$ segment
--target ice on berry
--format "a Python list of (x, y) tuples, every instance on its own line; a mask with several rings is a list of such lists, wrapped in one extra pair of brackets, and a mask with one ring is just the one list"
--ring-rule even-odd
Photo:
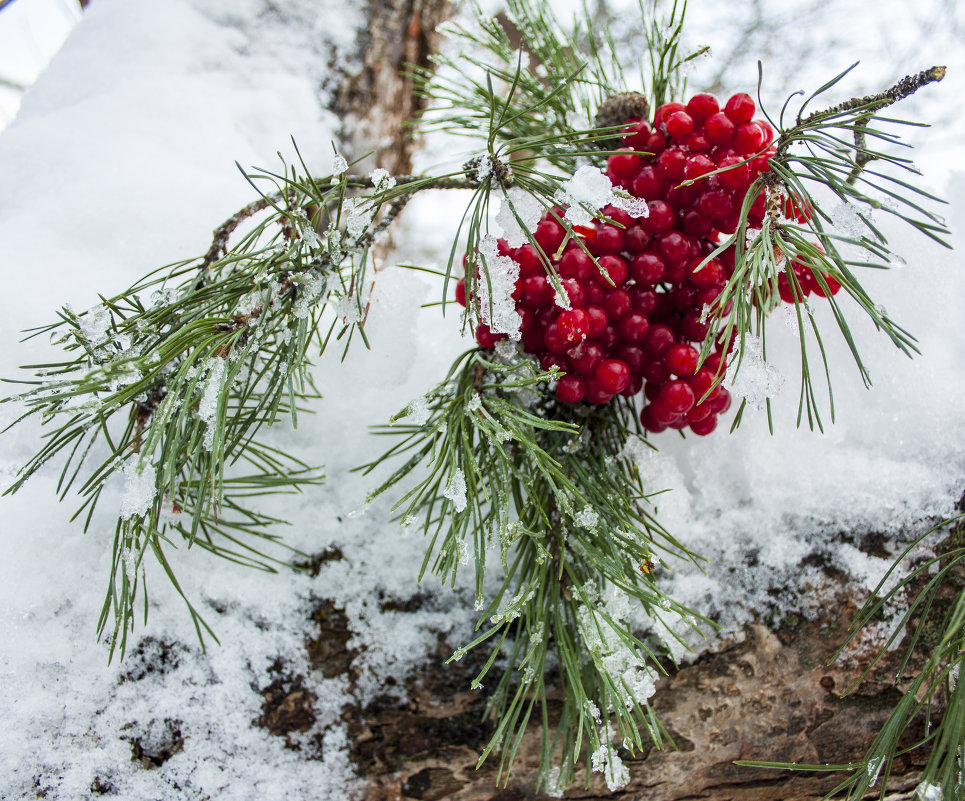
[(613, 196), (611, 180), (598, 168), (588, 164), (577, 169), (576, 173), (561, 185), (557, 198), (559, 202), (569, 205), (564, 218), (572, 225), (589, 226), (593, 219), (593, 215), (586, 207), (598, 211), (610, 202)]
[(509, 257), (499, 255), (497, 239), (488, 234), (480, 242), (479, 251), (485, 262), (486, 272), (481, 275), (478, 283), (480, 315), (484, 324), (488, 325), (493, 333), (504, 333), (516, 341), (520, 338), (520, 327), (522, 320), (512, 297), (520, 270), (519, 264)]

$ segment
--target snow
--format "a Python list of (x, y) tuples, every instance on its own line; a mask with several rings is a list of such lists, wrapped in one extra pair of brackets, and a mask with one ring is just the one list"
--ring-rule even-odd
[(443, 492), (444, 497), (452, 501), (454, 509), (458, 513), (465, 510), (468, 502), (466, 494), (467, 488), (464, 472), (460, 469), (456, 469), (449, 478), (446, 486)]
[(157, 489), (155, 485), (156, 471), (154, 465), (141, 465), (137, 459), (132, 459), (124, 468), (123, 473), (125, 482), (121, 499), (119, 516), (124, 520), (145, 514), (155, 499)]
[[(76, 506), (54, 503), (58, 473), (51, 465), (14, 496), (1, 499), (0, 624), (1, 796), (85, 798), (96, 780), (121, 798), (345, 798), (357, 782), (342, 714), (376, 696), (434, 650), (440, 635), (454, 648), (468, 641), (476, 615), (471, 588), (435, 592), (422, 610), (411, 614), (381, 609), (379, 596), (405, 600), (414, 594), (425, 543), (415, 530), (392, 523), (391, 497), (364, 503), (389, 467), (364, 480), (348, 470), (379, 455), (384, 444), (367, 427), (389, 420), (410, 397), (408, 424), (423, 422), (425, 396), (469, 341), (459, 337), (457, 316), (419, 305), (437, 299), (439, 287), (414, 272), (386, 269), (378, 273), (366, 328), (373, 350), (353, 346), (344, 364), (337, 348), (316, 361), (315, 376), (324, 398), (299, 418), (298, 432), (276, 425), (272, 442), (311, 463), (324, 462), (327, 484), (298, 496), (265, 500), (263, 509), (291, 521), (284, 541), (310, 554), (337, 547), (345, 556), (323, 564), (318, 575), (247, 571), (196, 550), (166, 549), (182, 587), (220, 639), (201, 648), (182, 602), (150, 558), (145, 558), (149, 620), (138, 620), (125, 661), (108, 664), (106, 646), (93, 636), (110, 568), (116, 512), (140, 515), (152, 501), (149, 464), (139, 470), (134, 459), (106, 492), (85, 536), (69, 518)], [(206, 251), (212, 228), (253, 198), (233, 164), (271, 166), (291, 133), (313, 169), (340, 167), (331, 150), (341, 122), (324, 109), (331, 62), (348, 71), (360, 16), (352, 5), (313, 1), (97, 0), (24, 102), (20, 117), (0, 136), (0, 173), (16, 191), (0, 193), (0, 238), (7, 291), (0, 298), (0, 376), (15, 376), (17, 364), (43, 362), (53, 354), (43, 337), (19, 343), (21, 330), (50, 321), (59, 306), (95, 307), (100, 292), (120, 291), (152, 268)], [(823, 554), (867, 591), (877, 583), (890, 562), (861, 549), (862, 534), (880, 534), (892, 548), (952, 511), (965, 483), (964, 334), (956, 313), (965, 302), (961, 255), (936, 247), (882, 215), (881, 225), (907, 262), (903, 269), (861, 276), (873, 296), (918, 337), (922, 356), (906, 360), (847, 301), (842, 304), (875, 385), (865, 390), (825, 303), (813, 302), (833, 370), (836, 422), (822, 433), (796, 428), (798, 338), (776, 314), (768, 331), (768, 364), (786, 375), (786, 391), (773, 396), (773, 436), (764, 415), (749, 411), (733, 436), (723, 424), (708, 438), (655, 437), (658, 453), (635, 439), (627, 445), (664, 526), (706, 559), (706, 572), (667, 558), (652, 573), (665, 593), (733, 630), (762, 614), (815, 613), (833, 591), (804, 558)], [(412, 202), (396, 230), (400, 263), (445, 264), (462, 197), (426, 195)], [(264, 689), (276, 678), (279, 659), (288, 676), (304, 676), (316, 695), (314, 724), (294, 739), (319, 757), (309, 760), (258, 725)], [(330, 599), (347, 617), (357, 679), (323, 677), (303, 648), (309, 616), (318, 599)], [(965, 229), (965, 174), (947, 172), (949, 149), (923, 151), (921, 162), (940, 166), (923, 183), (952, 199), (950, 219), (958, 234)], [(3, 434), (0, 474), (6, 486), (36, 449), (41, 429), (31, 422)], [(596, 643), (640, 699), (654, 692), (637, 656), (609, 641)], [(135, 741), (144, 750), (174, 747), (181, 748), (156, 769), (131, 759)], [(614, 786), (626, 777), (615, 753), (596, 759)], [(91, 342), (106, 335), (106, 320), (96, 313), (83, 323)], [(465, 482), (454, 473), (446, 496), (467, 505)], [(643, 624), (638, 611), (613, 596), (614, 614)], [(658, 637), (691, 636), (672, 625), (654, 628)], [(0, 407), (4, 426), (22, 410), (8, 403)], [(922, 785), (919, 796), (934, 801), (941, 789)], [(919, 135), (948, 136), (958, 122)]]
[(498, 255), (498, 242), (490, 233), (480, 240), (479, 251), (485, 263), (488, 275), (488, 282), (485, 274), (481, 276), (478, 285), (480, 304), (480, 314), (483, 322), (495, 333), (505, 333), (516, 342), (521, 338), (520, 327), (522, 321), (512, 297), (520, 270), (519, 264), (507, 256)]

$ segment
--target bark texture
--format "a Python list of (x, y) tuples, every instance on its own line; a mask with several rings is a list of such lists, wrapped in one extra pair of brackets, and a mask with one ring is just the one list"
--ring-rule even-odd
[[(852, 607), (844, 594), (841, 607), (831, 611), (825, 619), (772, 630), (762, 624), (749, 626), (729, 645), (674, 673), (659, 684), (653, 705), (676, 743), (677, 750), (650, 750), (633, 757), (623, 754), (632, 782), (623, 790), (610, 794), (598, 773), (591, 775), (588, 789), (582, 777), (563, 797), (573, 799), (615, 798), (638, 801), (807, 801), (820, 798), (841, 779), (842, 775), (765, 770), (734, 765), (735, 760), (799, 761), (809, 763), (841, 762), (861, 758), (901, 694), (892, 682), (897, 660), (888, 658), (857, 693), (841, 699), (840, 692), (855, 678), (874, 653), (873, 648), (859, 649), (830, 668), (827, 664), (845, 638)], [(418, 799), (422, 801), (518, 801), (545, 797), (535, 791), (540, 738), (539, 727), (530, 727), (507, 786), (496, 784), (495, 760), (476, 771), (475, 764), (492, 728), (483, 718), (484, 698), (467, 690), (473, 665), (444, 666), (443, 661), (452, 649), (441, 643), (438, 654), (409, 682), (407, 702), (386, 696), (368, 707), (347, 711), (354, 759), (368, 782), (365, 798), (371, 801)], [(887, 796), (892, 801), (911, 798), (925, 760), (921, 751), (897, 760)], [(923, 732), (907, 732), (909, 744)]]
[(362, 63), (360, 71), (343, 83), (336, 96), (335, 108), (343, 116), (343, 139), (350, 144), (356, 158), (372, 152), (371, 164), (367, 161), (362, 164), (369, 169), (375, 166), (383, 167), (393, 174), (410, 173), (413, 137), (407, 125), (423, 107), (423, 101), (415, 94), (413, 81), (409, 73), (410, 64), (426, 68), (436, 39), (435, 28), (450, 15), (451, 7), (449, 0), (371, 0), (368, 7), (371, 24), (361, 37), (358, 50)]

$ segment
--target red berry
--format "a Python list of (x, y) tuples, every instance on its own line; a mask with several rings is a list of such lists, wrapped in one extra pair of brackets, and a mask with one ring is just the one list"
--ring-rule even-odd
[(631, 217), (629, 213), (619, 207), (611, 205), (607, 205), (601, 211), (602, 216), (613, 223), (623, 227), (624, 229), (631, 225), (635, 218)]
[(561, 330), (557, 319), (548, 324), (544, 330), (544, 340), (547, 350), (553, 353), (561, 356), (566, 354), (566, 352), (572, 348), (574, 341), (569, 339), (567, 335)]
[(607, 403), (612, 398), (612, 394), (606, 391), (594, 377), (587, 381), (587, 388), (585, 400), (591, 404), (600, 405)]
[(694, 285), (701, 288), (705, 288), (721, 286), (726, 280), (723, 267), (717, 260), (711, 260), (701, 266), (702, 259), (696, 259), (690, 264), (691, 272), (689, 278)]
[(650, 403), (647, 408), (650, 409), (649, 415), (653, 420), (666, 426), (674, 422), (678, 417), (678, 413), (672, 410), (661, 400), (657, 398)]
[(715, 170), (717, 165), (709, 156), (698, 154), (689, 158), (686, 162), (684, 169), (684, 176), (689, 180), (697, 179)]
[(687, 110), (694, 122), (699, 125), (704, 123), (709, 117), (719, 111), (719, 105), (717, 100), (713, 95), (707, 94), (698, 94), (693, 96), (687, 104)]
[(617, 324), (617, 331), (622, 342), (629, 344), (638, 344), (642, 342), (649, 326), (649, 319), (644, 315), (634, 311), (626, 315), (619, 320)]
[(671, 114), (666, 118), (665, 125), (668, 134), (673, 138), (680, 141), (692, 134), (694, 130), (694, 122), (690, 115), (685, 111), (678, 111)]
[(649, 213), (647, 217), (641, 219), (640, 223), (651, 235), (663, 233), (672, 230), (675, 224), (675, 215), (673, 209), (666, 202), (659, 200), (653, 200), (648, 203)]
[(665, 199), (668, 205), (677, 210), (681, 210), (689, 207), (696, 201), (703, 187), (697, 184), (687, 184), (689, 185), (676, 186), (669, 189), (666, 194)]
[(652, 403), (642, 410), (640, 417), (641, 423), (646, 431), (653, 433), (660, 433), (667, 429), (667, 425), (659, 422), (654, 418), (652, 410)]
[(683, 141), (685, 146), (691, 153), (698, 154), (696, 153), (705, 154), (711, 150), (711, 143), (702, 134), (692, 134)]
[(632, 310), (632, 300), (629, 292), (625, 289), (620, 288), (608, 291), (604, 299), (604, 306), (608, 315), (611, 320), (618, 320), (627, 314)]
[(640, 286), (633, 286), (630, 290), (631, 296), (633, 300), (634, 310), (639, 312), (648, 317), (656, 312), (660, 308), (662, 295), (658, 295), (654, 290), (645, 288)]
[(602, 224), (597, 227), (596, 236), (591, 248), (596, 254), (616, 254), (622, 251), (625, 243), (625, 235), (624, 230), (612, 225), (606, 224)]
[(543, 219), (537, 226), (535, 231), (533, 237), (547, 256), (552, 257), (563, 243), (566, 233), (563, 227), (554, 220), (550, 219)]
[(520, 277), (527, 277), (533, 275), (544, 275), (545, 271), (542, 261), (535, 248), (530, 244), (524, 244), (513, 253), (513, 258), (520, 266)]
[(680, 149), (676, 147), (672, 147), (663, 151), (658, 158), (656, 164), (657, 170), (661, 177), (672, 183), (677, 183), (683, 178), (685, 165), (687, 161), (687, 155)]
[(609, 323), (597, 338), (600, 345), (608, 352), (615, 348), (620, 341), (620, 337), (615, 326)]
[(664, 356), (664, 361), (671, 374), (681, 377), (691, 377), (695, 374), (699, 357), (698, 351), (690, 345), (682, 344), (676, 344), (669, 348)]
[(574, 369), (579, 373), (585, 376), (590, 376), (594, 374), (598, 366), (603, 359), (605, 354), (603, 349), (598, 343), (590, 341), (583, 341), (567, 353), (569, 357)]
[(628, 397), (632, 397), (640, 393), (644, 384), (642, 376), (631, 373), (627, 386), (618, 394)]
[(649, 138), (651, 134), (651, 129), (649, 124), (645, 121), (640, 121), (628, 127), (623, 138), (623, 143), (637, 151), (646, 151)]
[(540, 309), (551, 303), (554, 291), (544, 275), (538, 275), (525, 278), (520, 282), (521, 290), (520, 302), (531, 309), (536, 310)]
[(455, 299), (460, 306), (466, 307), (467, 303), (466, 297), (465, 278), (461, 278), (456, 282), (455, 293)]
[(752, 155), (757, 153), (763, 146), (765, 142), (765, 136), (764, 132), (757, 123), (752, 121), (740, 125), (736, 130), (733, 143), (740, 154), (747, 155)]
[(680, 225), (682, 230), (691, 236), (704, 237), (713, 229), (713, 225), (710, 220), (696, 209), (691, 208), (681, 213)]
[(751, 163), (753, 171), (758, 174), (769, 171), (770, 167), (769, 162), (770, 158), (776, 155), (776, 149), (770, 147), (767, 151), (753, 159)]
[(658, 154), (665, 149), (667, 142), (665, 135), (662, 133), (654, 131), (650, 136), (644, 149), (647, 152), (653, 154)]
[(706, 436), (716, 429), (717, 421), (717, 416), (713, 414), (699, 421), (695, 422), (690, 425), (691, 430), (696, 434), (700, 436)]
[(737, 124), (750, 122), (756, 110), (756, 106), (752, 98), (747, 93), (739, 93), (732, 96), (725, 105), (724, 112), (730, 120)]
[(560, 313), (556, 321), (561, 335), (569, 344), (573, 345), (585, 338), (589, 330), (589, 317), (584, 310), (577, 308), (565, 310)]
[(685, 235), (676, 230), (672, 230), (660, 237), (657, 245), (660, 254), (668, 264), (681, 261), (687, 258), (690, 252), (689, 243)]
[(594, 281), (606, 290), (616, 287), (620, 287), (626, 282), (629, 270), (626, 261), (617, 256), (607, 255), (599, 258), (598, 263), (600, 269), (594, 274)]
[(827, 273), (821, 273), (821, 275), (828, 287), (828, 292), (825, 291), (815, 276), (814, 281), (814, 293), (822, 297), (827, 297), (829, 294), (833, 296), (840, 290), (841, 284), (831, 275)]
[(734, 137), (736, 127), (733, 121), (723, 112), (719, 112), (712, 115), (706, 120), (704, 128), (704, 135), (711, 144), (721, 146), (730, 144)]
[(583, 285), (579, 282), (573, 279), (563, 279), (561, 282), (564, 292), (569, 300), (571, 308), (583, 308), (586, 304), (586, 298)]
[(725, 188), (735, 191), (746, 190), (751, 181), (751, 167), (746, 161), (738, 156), (728, 156), (721, 159), (718, 163), (718, 168), (730, 168), (718, 174), (718, 179)]
[(564, 278), (572, 278), (583, 282), (587, 281), (596, 270), (592, 257), (579, 247), (574, 247), (565, 251), (559, 263), (559, 275)]
[(731, 403), (731, 397), (729, 391), (722, 387), (719, 387), (717, 396), (711, 401), (711, 409), (713, 414), (722, 414), (729, 410)]
[(627, 387), (630, 377), (630, 371), (626, 363), (617, 359), (603, 359), (596, 368), (596, 378), (603, 390), (611, 394), (617, 394), (621, 392)]
[(637, 374), (641, 372), (647, 362), (647, 356), (645, 352), (641, 347), (632, 345), (620, 345), (612, 351), (614, 357), (627, 364), (631, 374)]
[(713, 189), (703, 193), (698, 202), (698, 208), (701, 214), (715, 221), (721, 221), (729, 218), (735, 211), (732, 195), (726, 189)]
[(638, 284), (652, 286), (661, 281), (666, 271), (666, 264), (658, 255), (650, 252), (636, 254), (630, 262), (630, 272), (634, 280)]
[(594, 339), (600, 336), (609, 323), (609, 318), (604, 307), (597, 304), (588, 304), (585, 308), (589, 321), (588, 337)]
[(667, 102), (656, 109), (654, 116), (654, 127), (657, 128), (666, 123), (667, 120), (673, 113), (685, 111), (686, 107), (682, 104), (677, 102)]
[(675, 344), (675, 337), (671, 329), (666, 324), (657, 324), (649, 327), (643, 342), (643, 344), (649, 355), (653, 358), (660, 358), (669, 348)]
[(649, 165), (641, 169), (631, 184), (631, 191), (636, 196), (648, 200), (655, 200), (663, 197), (667, 188), (667, 182), (655, 166)]
[(666, 383), (660, 390), (659, 399), (670, 411), (676, 414), (683, 414), (687, 412), (694, 406), (696, 399), (690, 386), (684, 380), (674, 380)]
[(499, 334), (492, 332), (488, 325), (481, 323), (476, 327), (475, 337), (478, 345), (484, 349), (492, 349), (498, 341), (506, 338), (506, 334)]
[(690, 341), (703, 341), (707, 334), (710, 328), (710, 321), (701, 322), (702, 315), (701, 311), (693, 311), (685, 316), (680, 325), (680, 331), (683, 336)]
[(642, 370), (642, 374), (646, 382), (645, 389), (645, 394), (652, 400), (656, 398), (662, 385), (671, 377), (662, 359), (654, 359), (647, 362)]
[(625, 250), (629, 253), (638, 253), (644, 251), (650, 243), (651, 239), (650, 235), (640, 224), (629, 226), (625, 233)]
[(582, 400), (586, 393), (586, 380), (579, 376), (572, 374), (567, 374), (559, 379), (556, 390), (557, 398), (564, 403), (576, 403)]
[(639, 155), (631, 151), (612, 154), (608, 160), (608, 172), (621, 181), (631, 182), (640, 170), (642, 163)]
[(554, 367), (565, 373), (570, 371), (569, 361), (562, 355), (549, 352), (546, 352), (539, 355), (539, 363), (541, 368), (545, 371), (550, 372)]

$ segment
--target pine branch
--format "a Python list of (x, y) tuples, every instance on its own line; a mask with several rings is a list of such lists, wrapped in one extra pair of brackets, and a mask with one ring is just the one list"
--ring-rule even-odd
[[(179, 540), (241, 564), (272, 571), (280, 561), (263, 549), (283, 544), (269, 529), (283, 522), (263, 515), (251, 506), (251, 499), (264, 494), (299, 491), (322, 480), (319, 470), (260, 441), (260, 430), (287, 416), (293, 425), (319, 395), (312, 382), (309, 348), (314, 341), (322, 352), (334, 334), (348, 345), (355, 330), (364, 338), (366, 272), (371, 248), (415, 192), (428, 188), (465, 188), (464, 176), (388, 178), (387, 173), (358, 178), (344, 173), (314, 180), (286, 167), (282, 175), (263, 173), (245, 177), (269, 182), (275, 190), (238, 211), (214, 231), (212, 245), (203, 258), (160, 269), (86, 313), (64, 308), (57, 323), (34, 330), (30, 336), (49, 335), (65, 352), (65, 360), (27, 367), (35, 373), (24, 392), (2, 400), (21, 404), (26, 411), (14, 424), (35, 416), (46, 428), (43, 445), (6, 492), (15, 492), (48, 461), (62, 464), (57, 490), (62, 500), (73, 491), (82, 499), (76, 514), (88, 529), (104, 489), (114, 476), (125, 476), (126, 490), (114, 540), (113, 564), (98, 632), (111, 631), (111, 646), (123, 652), (133, 623), (135, 599), (142, 590), (144, 557), (149, 551), (183, 596), (165, 551)], [(185, 597), (199, 635), (209, 629)], [(247, 222), (252, 226), (232, 248), (228, 240)]]
[[(508, 653), (507, 667), (500, 670), (488, 706), (496, 730), (480, 761), (499, 750), (501, 776), (510, 769), (523, 732), (531, 718), (547, 720), (551, 692), (547, 676), (564, 699), (557, 734), (545, 737), (541, 759), (542, 778), (554, 787), (569, 784), (581, 752), (618, 784), (621, 763), (611, 740), (616, 733), (631, 750), (644, 748), (644, 739), (660, 747), (668, 741), (647, 702), (657, 675), (664, 669), (654, 647), (635, 631), (632, 602), (640, 604), (655, 632), (673, 638), (675, 619), (698, 631), (699, 617), (664, 594), (650, 573), (667, 558), (696, 559), (656, 522), (649, 496), (662, 487), (644, 487), (636, 465), (647, 458), (649, 446), (640, 438), (632, 403), (586, 409), (557, 403), (547, 382), (553, 378), (507, 343), (496, 354), (476, 349), (460, 356), (447, 379), (417, 404), (406, 408), (378, 433), (399, 439), (383, 456), (362, 468), (367, 473), (389, 460), (406, 459), (373, 495), (410, 480), (420, 465), (425, 471), (395, 504), (407, 526), (418, 520), (429, 543), (423, 567), (453, 586), (463, 563), (472, 564), (480, 634), (451, 657), (457, 661), (470, 649), (491, 643), (491, 656), (472, 684), (475, 689), (493, 671), (497, 654)], [(501, 568), (501, 587), (488, 603), (484, 599), (486, 572)], [(499, 566), (488, 566), (498, 553)]]

